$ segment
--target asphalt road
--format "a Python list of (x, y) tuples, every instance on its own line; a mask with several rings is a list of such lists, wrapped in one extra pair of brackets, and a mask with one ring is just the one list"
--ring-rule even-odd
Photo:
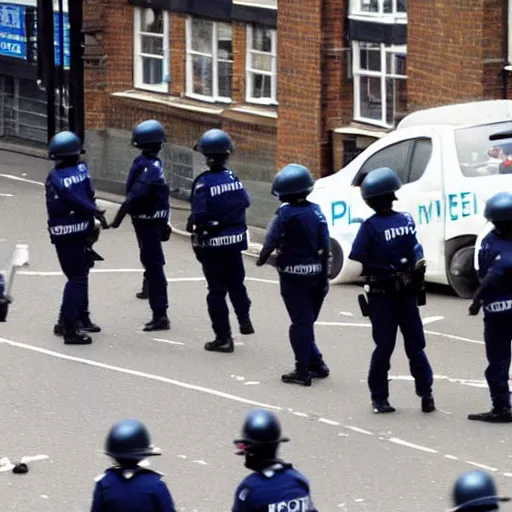
[[(467, 317), (467, 302), (440, 291), (430, 294), (422, 313), (428, 335), (427, 350), (436, 375), (435, 394), (439, 410), (429, 416), (421, 413), (401, 343), (397, 347), (392, 366), (391, 401), (398, 413), (378, 417), (371, 412), (366, 377), (372, 344), (368, 322), (359, 313), (356, 300), (357, 286), (332, 286), (316, 328), (317, 338), (333, 376), (308, 388), (281, 384), (279, 375), (292, 367), (293, 360), (287, 337), (288, 319), (280, 297), (275, 272), (271, 267), (256, 268), (252, 257), (246, 257), (247, 283), (253, 303), (253, 318), (257, 332), (252, 336), (237, 336), (235, 354), (207, 353), (202, 345), (212, 337), (205, 302), (205, 284), (187, 239), (173, 235), (166, 248), (172, 330), (161, 333), (143, 333), (140, 328), (150, 317), (148, 304), (135, 298), (142, 276), (134, 235), (128, 220), (118, 230), (104, 231), (95, 249), (106, 258), (91, 273), (90, 296), (93, 319), (103, 327), (91, 346), (67, 347), (51, 332), (58, 312), (64, 280), (47, 233), (42, 185), (4, 177), (8, 174), (26, 180), (42, 181), (19, 157), (2, 152), (0, 162), (0, 269), (17, 241), (29, 243), (31, 264), (15, 278), (14, 301), (7, 324), (0, 324), (0, 500), (2, 512), (88, 512), (94, 480), (110, 462), (102, 453), (105, 434), (114, 422), (125, 417), (138, 417), (150, 427), (154, 443), (162, 448), (163, 456), (152, 461), (152, 466), (164, 474), (180, 511), (215, 512), (229, 511), (235, 487), (246, 471), (232, 444), (248, 411), (254, 406), (274, 407), (291, 442), (283, 446), (282, 455), (310, 478), (315, 503), (321, 512), (374, 510), (396, 512), (444, 510), (450, 506), (449, 493), (453, 481), (460, 472), (482, 465), (493, 473), (503, 493), (512, 492), (512, 452), (509, 448), (510, 425), (485, 425), (467, 421), (467, 413), (488, 410), (490, 403), (483, 375), (485, 365), (481, 317)], [(13, 475), (7, 462), (34, 456), (28, 475)], [(116, 206), (108, 204), (108, 215), (111, 219)]]

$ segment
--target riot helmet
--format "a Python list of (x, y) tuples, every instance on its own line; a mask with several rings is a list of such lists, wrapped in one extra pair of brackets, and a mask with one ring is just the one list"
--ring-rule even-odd
[(48, 147), (48, 157), (52, 160), (62, 160), (75, 157), (77, 158), (85, 152), (82, 148), (82, 144), (78, 136), (74, 133), (70, 131), (62, 131), (53, 136)]
[(504, 236), (512, 235), (512, 194), (508, 192), (499, 192), (490, 198), (486, 203), (484, 214), (485, 218), (494, 224), (498, 232)]
[(201, 153), (206, 157), (207, 165), (211, 167), (214, 170), (222, 169), (229, 157), (234, 152), (234, 147), (230, 136), (224, 131), (220, 129), (210, 129), (203, 134), (195, 145), (193, 149)]
[(142, 150), (158, 152), (162, 147), (162, 146), (167, 140), (165, 130), (161, 123), (155, 120), (147, 120), (140, 123), (133, 129), (131, 142), (134, 147)]
[(287, 165), (278, 172), (274, 178), (271, 190), (272, 195), (278, 196), (281, 201), (285, 201), (289, 199), (305, 197), (312, 191), (314, 184), (314, 179), (308, 168), (298, 164), (293, 163)]

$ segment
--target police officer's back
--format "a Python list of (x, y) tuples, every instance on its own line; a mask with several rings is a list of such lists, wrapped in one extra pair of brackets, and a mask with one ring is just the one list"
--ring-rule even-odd
[(169, 240), (171, 233), (169, 221), (170, 211), (169, 188), (165, 180), (162, 162), (158, 155), (167, 139), (163, 126), (157, 120), (148, 120), (140, 123), (134, 128), (132, 136), (132, 145), (141, 150), (141, 155), (135, 159), (130, 170), (126, 186), (126, 197), (111, 225), (114, 229), (119, 227), (126, 213), (130, 213), (140, 251), (140, 260), (145, 269), (143, 291), (146, 289), (152, 314), (151, 320), (145, 324), (143, 331), (154, 331), (169, 330), (170, 323), (167, 313), (168, 307), (167, 284), (164, 268), (166, 262), (161, 242)]
[(312, 378), (327, 378), (330, 372), (315, 341), (314, 326), (329, 288), (328, 269), (328, 262), (330, 251), (330, 242), (327, 222), (319, 206), (306, 200), (313, 187), (314, 179), (307, 167), (296, 164), (289, 164), (279, 171), (273, 180), (272, 193), (278, 197), (282, 203), (269, 227), (264, 244), (256, 264), (260, 266), (265, 263), (273, 251), (277, 249), (277, 269), (279, 273), (281, 293), (292, 324), (289, 330), (290, 341), (295, 357), (295, 369), (281, 376), (283, 382), (311, 386)]
[(254, 472), (243, 480), (236, 490), (232, 512), (267, 512), (271, 510), (283, 512), (317, 512), (312, 502), (308, 479), (290, 465), (277, 457), (278, 448), (280, 443), (289, 441), (281, 436), (281, 429), (279, 421), (274, 414), (265, 410), (257, 409), (250, 412), (246, 419), (242, 433), (242, 438), (234, 441), (238, 449), (237, 455), (245, 456), (245, 466)]
[(368, 289), (368, 312), (373, 327), (372, 332), (376, 347), (372, 355), (368, 379), (374, 413), (388, 413), (396, 411), (389, 403), (388, 373), (392, 354), (395, 347), (398, 327), (402, 332), (411, 373), (414, 378), (417, 395), (421, 397), (422, 412), (428, 413), (436, 410), (432, 394), (433, 372), (424, 350), (426, 345), (423, 326), (418, 306), (418, 296), (424, 280), (425, 266), (422, 247), (417, 240), (415, 224), (410, 214), (393, 211), (392, 204), (396, 199), (395, 192), (402, 187), (398, 175), (390, 168), (381, 168), (372, 171), (366, 176), (361, 186), (362, 197), (376, 213), (363, 222), (354, 241), (349, 258), (362, 263)]
[(457, 478), (452, 490), (452, 499), (454, 507), (450, 512), (483, 512), (499, 510), (499, 503), (510, 501), (509, 497), (499, 497), (496, 485), (492, 476), (484, 471), (476, 470), (472, 470), (464, 473)]
[(195, 255), (202, 265), (208, 287), (207, 306), (216, 340), (204, 344), (207, 351), (234, 352), (234, 346), (225, 294), (229, 295), (237, 317), (241, 334), (246, 335), (254, 334), (254, 330), (250, 317), (250, 309), (251, 303), (244, 283), (245, 277), (245, 270), (242, 252), (247, 249), (247, 234), (246, 211), (250, 204), (249, 196), (242, 183), (226, 165), (233, 150), (233, 144), (228, 134), (218, 129), (212, 129), (203, 134), (195, 148), (205, 156), (208, 170), (199, 175), (192, 184), (191, 200), (191, 214), (188, 219), (187, 230), (194, 234), (192, 239)]
[(113, 426), (106, 440), (106, 453), (117, 461), (117, 465), (108, 469), (105, 473), (96, 479), (91, 512), (176, 512), (172, 497), (160, 474), (139, 465), (144, 458), (161, 454), (155, 447), (151, 446), (149, 433), (145, 425), (136, 420), (131, 419), (119, 422)]
[(478, 256), (479, 260), (479, 276), (481, 283), (473, 298), (469, 311), (470, 315), (476, 315), (482, 306), (484, 311), (484, 338), (488, 363), (485, 375), (488, 383), (493, 406), (492, 411), (468, 415), (469, 420), (497, 423), (512, 423), (512, 416), (509, 383), (509, 372), (511, 357), (512, 327), (512, 193), (500, 192), (487, 201), (484, 216), (496, 226), (483, 240)]
[(89, 251), (90, 245), (88, 239), (95, 229), (94, 218), (103, 219), (104, 210), (98, 209), (95, 204), (95, 193), (88, 172), (87, 165), (79, 160), (83, 151), (80, 139), (73, 132), (65, 131), (55, 135), (49, 143), (49, 158), (57, 162), (55, 167), (49, 174), (45, 183), (49, 233), (52, 242), (55, 246), (61, 267), (68, 280), (64, 290), (59, 321), (54, 328), (54, 334), (63, 335), (65, 344), (91, 344), (91, 339), (85, 332), (99, 332), (100, 328), (91, 322), (87, 309), (88, 303), (88, 275), (90, 266)]

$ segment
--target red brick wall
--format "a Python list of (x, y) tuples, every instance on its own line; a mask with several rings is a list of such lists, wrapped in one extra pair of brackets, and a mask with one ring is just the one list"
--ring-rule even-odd
[(171, 94), (177, 96), (183, 96), (185, 91), (186, 69), (186, 16), (171, 13), (169, 22), (170, 30), (170, 39), (171, 71), (171, 82), (170, 86)]
[(409, 110), (478, 99), (503, 97), (501, 82), (501, 69), (503, 65), (503, 7), (506, 2), (499, 0), (466, 0), (462, 2), (442, 2), (434, 0), (414, 0), (408, 2), (408, 98)]

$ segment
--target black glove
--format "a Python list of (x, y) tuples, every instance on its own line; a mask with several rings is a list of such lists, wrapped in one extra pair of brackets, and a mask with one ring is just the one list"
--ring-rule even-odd
[(186, 229), (187, 232), (189, 233), (193, 233), (194, 231), (194, 224), (190, 216), (187, 220)]
[(258, 257), (257, 261), (256, 262), (256, 266), (260, 267), (264, 265), (265, 264), (265, 260), (260, 257), (262, 256)]
[(468, 309), (469, 316), (474, 316), (478, 315), (479, 312), (481, 307), (481, 303), (478, 301), (473, 301), (470, 305)]
[(48, 231), (50, 238), (51, 244), (55, 244), (55, 238), (52, 234), (51, 229), (52, 228), (48, 227)]
[(102, 229), (109, 229), (109, 227), (108, 223), (105, 218), (104, 213), (105, 215), (106, 210), (98, 209), (96, 209), (94, 213), (94, 217), (99, 220), (101, 225)]

